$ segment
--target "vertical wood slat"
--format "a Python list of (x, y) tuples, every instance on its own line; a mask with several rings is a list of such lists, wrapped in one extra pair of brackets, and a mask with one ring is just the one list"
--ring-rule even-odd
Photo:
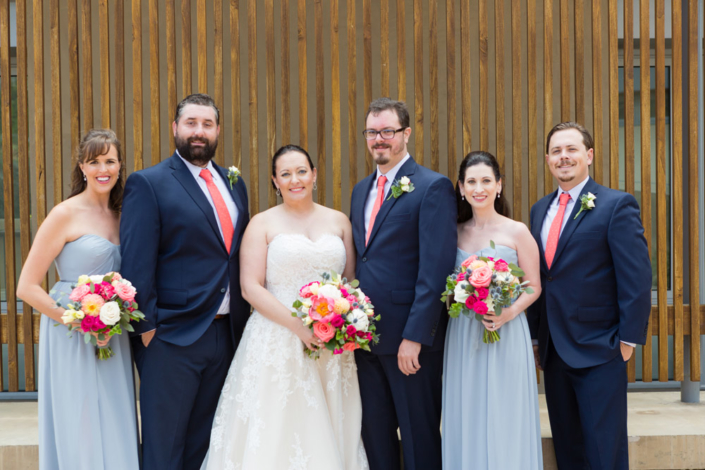
[[(70, 111), (71, 147), (72, 151), (77, 147), (81, 137), (80, 124), (81, 111), (80, 106), (80, 89), (79, 66), (78, 33), (78, 13), (77, 0), (67, 0), (68, 30), (68, 34), (69, 52), (68, 56), (69, 76), (70, 98)], [(38, 209), (38, 223), (43, 221), (41, 209)]]
[(528, 125), (528, 163), (529, 169), (528, 173), (529, 193), (529, 209), (538, 199), (537, 164), (538, 153), (537, 155), (537, 92), (536, 61), (536, 0), (527, 0), (527, 11), (529, 16), (527, 20), (527, 71)]
[(389, 70), (390, 60), (389, 32), (390, 28), (389, 9), (389, 0), (379, 0), (380, 10), (380, 22), (381, 26), (379, 31), (380, 37), (380, 56), (381, 60), (380, 64), (381, 78), (381, 95), (384, 97), (390, 97), (390, 74)]
[(331, 109), (331, 124), (332, 136), (331, 140), (332, 150), (333, 190), (333, 208), (337, 210), (342, 210), (342, 203), (341, 146), (341, 108), (340, 85), (340, 58), (339, 35), (339, 0), (331, 0)]
[(429, 0), (429, 67), (430, 123), (430, 131), (431, 159), (430, 168), (435, 171), (439, 171), (439, 157), (440, 153), (439, 142), (438, 98), (439, 91), (438, 88), (438, 0)]
[(609, 28), (609, 136), (610, 140), (609, 149), (609, 186), (613, 189), (619, 189), (619, 94), (618, 71), (619, 64), (618, 35), (618, 4), (617, 0), (609, 0), (608, 8)]
[(522, 204), (523, 200), (522, 193), (522, 110), (521, 97), (522, 93), (521, 80), (521, 51), (522, 47), (520, 18), (521, 16), (521, 9), (520, 0), (512, 0), (511, 8), (512, 74), (512, 127), (511, 131), (512, 137), (512, 177), (513, 189), (512, 193), (513, 205), (512, 217), (516, 220), (522, 220)]
[[(657, 194), (666, 195), (666, 164), (665, 105), (666, 101), (665, 92), (665, 11), (664, 0), (655, 0), (656, 39), (655, 43), (656, 55), (656, 166)], [(658, 334), (658, 359), (659, 381), (668, 381), (668, 323), (667, 300), (667, 243), (666, 232), (667, 220), (666, 197), (656, 197), (657, 211), (657, 300), (659, 321)]]
[(232, 129), (233, 141), (232, 148), (234, 166), (241, 168), (242, 164), (241, 145), (241, 116), (240, 112), (241, 100), (240, 65), (240, 25), (239, 0), (230, 0), (230, 26), (231, 42), (230, 53), (232, 109)]
[(397, 24), (396, 29), (397, 53), (397, 88), (398, 100), (406, 102), (406, 97), (407, 93), (406, 88), (406, 60), (405, 37), (405, 2), (402, 0), (397, 0), (396, 2)]
[[(223, 39), (224, 35), (223, 26), (223, 0), (213, 0), (214, 16), (213, 15), (214, 27), (214, 72), (213, 76), (214, 82), (214, 87), (213, 98), (219, 110), (223, 110), (224, 106), (223, 64)], [(215, 161), (220, 165), (224, 165), (224, 145), (219, 145), (216, 150)], [(220, 112), (219, 124), (222, 130), (226, 124), (225, 113)]]
[[(273, 155), (276, 149), (276, 99), (275, 76), (275, 55), (274, 32), (274, 4), (273, 0), (265, 0), (264, 4), (265, 24), (266, 73), (265, 88), (266, 86), (266, 111), (267, 141), (266, 150), (268, 162), (268, 168), (271, 168), (271, 163)], [(268, 207), (274, 207), (277, 203), (276, 194), (274, 189), (271, 184), (265, 186), (267, 189), (267, 195)]]
[[(44, 82), (44, 42), (43, 0), (34, 0), (33, 6), (34, 78), (34, 106), (33, 113), (34, 117), (35, 169), (35, 183), (37, 214), (37, 227), (42, 224), (47, 214), (46, 175), (45, 129)], [(13, 214), (12, 204), (9, 210), (5, 208), (6, 214)], [(14, 253), (11, 257), (14, 266)], [(15, 232), (6, 230), (5, 234)], [(11, 276), (14, 277), (14, 271), (11, 271)], [(4, 175), (10, 175), (5, 171)], [(8, 75), (2, 74), (3, 77)]]
[(110, 80), (110, 65), (109, 42), (110, 29), (109, 22), (109, 7), (108, 0), (100, 0), (99, 5), (99, 34), (100, 56), (101, 108), (101, 126), (105, 128), (111, 128)]
[[(422, 0), (414, 0), (414, 82), (415, 86), (414, 93), (414, 110), (415, 158), (416, 162), (422, 165), (424, 164), (424, 140), (423, 117), (424, 106), (423, 101), (423, 81), (424, 69), (423, 46), (423, 7)], [(365, 1), (370, 0), (363, 0), (363, 6)]]
[(357, 130), (357, 81), (356, 77), (357, 65), (356, 42), (356, 0), (347, 0), (347, 35), (348, 53), (347, 57), (348, 69), (348, 132), (349, 162), (349, 190), (351, 195), (353, 187), (358, 182), (357, 171), (357, 143), (359, 138)]
[(447, 152), (448, 174), (453, 181), (456, 170), (457, 151), (456, 140), (456, 109), (455, 105), (456, 97), (455, 34), (455, 4), (454, 0), (446, 0), (446, 51), (447, 73)]
[(258, 93), (257, 70), (257, 0), (247, 0), (248, 49), (249, 119), (249, 148), (250, 178), (250, 213), (252, 217), (259, 212), (259, 178), (258, 155)]
[[(543, 137), (547, 136), (554, 124), (553, 119), (553, 56), (552, 52), (553, 44), (553, 0), (544, 0), (544, 62), (543, 66), (544, 78), (544, 91), (543, 95), (544, 105), (544, 128)], [(543, 161), (544, 175), (544, 194), (548, 194), (552, 191), (553, 185), (553, 180), (552, 175), (544, 157)], [(545, 148), (542, 141), (542, 149), (546, 149)]]
[[(27, 258), (31, 243), (31, 222), (30, 224), (31, 189), (29, 163), (28, 128), (28, 91), (27, 72), (28, 68), (27, 55), (27, 0), (17, 0), (16, 4), (17, 64), (17, 87), (18, 153), (19, 204), (21, 259), (23, 264)], [(25, 391), (35, 391), (34, 363), (34, 348), (24, 346), (24, 369)], [(32, 331), (32, 307), (24, 301), (22, 319), (23, 333), (23, 344), (28, 345), (33, 344)], [(52, 114), (59, 114), (55, 110)]]
[(87, 131), (95, 126), (93, 110), (93, 88), (92, 51), (91, 0), (83, 0), (82, 5), (82, 42), (81, 61), (83, 73), (83, 82), (81, 85), (83, 92), (83, 132)]
[(288, 145), (291, 141), (291, 109), (290, 74), (290, 61), (289, 22), (289, 0), (282, 0), (281, 5), (281, 85), (282, 118), (281, 145)]
[(560, 71), (560, 85), (561, 121), (565, 122), (571, 120), (570, 105), (570, 81), (569, 68), (570, 64), (569, 55), (569, 21), (568, 0), (559, 0), (560, 4)]
[(505, 139), (504, 135), (505, 129), (504, 90), (504, 42), (503, 1), (495, 1), (495, 95), (496, 117), (496, 156), (501, 170), (505, 172)]
[[(115, 126), (116, 134), (122, 145), (123, 153), (125, 152), (126, 139), (125, 102), (125, 44), (124, 23), (124, 0), (115, 0), (115, 28), (116, 32), (115, 39), (115, 98), (116, 120)], [(125, 156), (123, 155), (122, 175), (125, 176)]]
[(316, 102), (317, 108), (316, 112), (317, 132), (316, 131), (318, 160), (317, 185), (318, 186), (317, 197), (319, 204), (326, 205), (326, 139), (325, 116), (325, 85), (323, 31), (323, 11), (322, 0), (314, 0), (314, 7), (315, 62), (316, 74)]
[[(699, 239), (698, 174), (698, 105), (692, 100), (689, 107), (689, 173), (688, 178), (689, 210), (689, 274), (690, 306), (700, 305), (700, 276), (698, 262), (700, 258), (699, 251)], [(698, 23), (697, 6), (696, 2), (690, 2), (689, 21), (689, 96), (698, 96), (698, 59), (697, 55), (698, 47)], [(690, 336), (690, 381), (700, 381), (700, 336), (693, 333)], [(700, 315), (691, 315), (690, 332), (700, 331)]]
[[(51, 0), (50, 9), (50, 44), (51, 66), (52, 126), (52, 151), (54, 168), (62, 168), (62, 155), (63, 151), (62, 144), (63, 140), (62, 135), (62, 112), (60, 50), (60, 0)], [(62, 171), (54, 171), (53, 174), (53, 200), (55, 205), (61, 202), (63, 198), (63, 178)], [(29, 305), (25, 304), (23, 312), (31, 312)], [(19, 41), (19, 31), (18, 33), (18, 51), (22, 49), (26, 50), (26, 45), (20, 48)], [(18, 112), (23, 108), (20, 105)], [(23, 58), (26, 60), (26, 53)], [(24, 214), (24, 209), (20, 211)]]
[[(365, 109), (368, 107), (372, 99), (372, 56), (371, 5), (371, 0), (362, 0), (363, 30), (363, 85), (364, 91), (363, 96)], [(370, 173), (372, 168), (370, 158), (368, 157), (369, 168), (366, 173)]]
[(148, 8), (149, 28), (149, 47), (150, 53), (149, 66), (150, 88), (150, 118), (151, 130), (150, 134), (151, 146), (151, 163), (155, 164), (165, 156), (161, 155), (160, 140), (160, 93), (159, 34), (158, 0), (149, 0)]
[(601, 1), (597, 0), (592, 2), (592, 82), (593, 88), (592, 92), (593, 100), (593, 135), (595, 146), (593, 161), (594, 179), (599, 184), (603, 184), (603, 168), (604, 150), (603, 140), (602, 71), (602, 23)]
[[(170, 118), (176, 110), (177, 102), (176, 61), (175, 10), (175, 0), (166, 0), (165, 8), (166, 44), (167, 82), (167, 101), (168, 105), (167, 112), (167, 122), (171, 122)], [(173, 139), (168, 139), (169, 143), (169, 155), (173, 154), (175, 149), (175, 144)]]
[[(585, 82), (584, 41), (584, 0), (574, 0), (574, 43), (575, 99), (575, 120), (582, 125), (586, 125), (585, 118)], [(599, 4), (600, 0), (590, 2), (594, 4)], [(596, 113), (601, 110), (594, 108), (593, 112)], [(593, 41), (594, 39), (594, 27), (593, 29)]]
[(208, 51), (207, 44), (207, 39), (206, 4), (206, 0), (197, 0), (196, 18), (197, 36), (197, 80), (198, 92), (208, 94), (208, 83), (207, 60)]
[[(5, 234), (14, 234), (13, 154), (12, 149), (11, 102), (11, 76), (10, 53), (10, 23), (9, 0), (3, 0), (0, 4), (0, 95), (2, 103), (0, 110), (0, 117), (2, 129), (3, 188), (4, 200), (4, 211), (7, 216), (4, 219)], [(8, 342), (8, 391), (13, 392), (18, 391), (18, 356), (15, 287), (15, 255), (14, 236), (5, 235), (5, 260)], [(41, 28), (38, 32), (35, 24), (35, 39), (37, 34), (42, 35)], [(2, 373), (2, 356), (0, 352), (0, 373)], [(3, 380), (0, 378), (0, 390), (3, 390)], [(37, 47), (42, 48), (44, 44), (40, 43)]]
[[(674, 314), (673, 355), (674, 381), (680, 381), (684, 380), (683, 295), (683, 168), (682, 142), (681, 137), (671, 140), (672, 152), (672, 191), (673, 199), (672, 203), (673, 235), (672, 242), (673, 246), (672, 253), (673, 266), (672, 283)], [(673, 110), (682, 110), (682, 80), (683, 76), (682, 45), (682, 23), (681, 2), (675, 1), (672, 5), (672, 72), (671, 97)], [(672, 117), (672, 136), (683, 136), (682, 112), (673, 112)]]
[[(489, 151), (489, 109), (488, 102), (489, 98), (488, 81), (489, 66), (488, 61), (489, 52), (488, 39), (488, 23), (487, 0), (479, 0), (478, 8), (479, 22), (479, 105), (480, 133), (480, 150)], [(470, 88), (471, 84), (470, 75), (470, 21), (469, 0), (465, 0), (462, 4), (466, 5), (465, 12), (462, 16), (461, 23), (467, 31), (462, 40), (461, 47), (463, 51), (463, 68), (461, 77), (464, 96), (468, 95), (467, 102), (463, 100), (463, 111), (467, 116), (467, 136), (465, 132), (466, 125), (464, 116), (464, 149), (463, 153), (467, 155), (472, 149), (472, 144), (470, 132), (470, 123), (471, 109), (465, 109), (470, 107)]]
[(306, 0), (298, 0), (297, 8), (298, 20), (298, 47), (299, 79), (299, 145), (308, 151), (308, 109), (307, 86), (307, 51)]
[(142, 0), (132, 0), (132, 19), (133, 83), (133, 143), (134, 147), (133, 154), (133, 168), (135, 171), (143, 169), (143, 123), (142, 110), (143, 106), (142, 85), (142, 23), (141, 6)]
[(193, 89), (192, 82), (192, 61), (191, 38), (191, 0), (181, 0), (181, 15), (182, 59), (182, 78), (183, 96), (185, 97), (191, 94)]
[[(647, 242), (649, 249), (651, 255), (651, 196), (650, 183), (651, 179), (650, 164), (651, 154), (650, 121), (650, 61), (649, 0), (640, 0), (640, 89), (641, 123), (640, 127), (641, 139), (641, 214)], [(642, 381), (647, 382), (652, 382), (652, 358), (651, 321), (647, 327), (647, 340), (642, 351)]]

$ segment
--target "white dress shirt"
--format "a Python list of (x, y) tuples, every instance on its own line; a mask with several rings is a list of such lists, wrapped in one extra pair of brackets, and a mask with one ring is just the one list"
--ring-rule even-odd
[[(234, 227), (235, 227), (238, 216), (238, 210), (230, 194), (228, 183), (223, 180), (211, 161), (210, 160), (205, 168), (210, 171), (214, 183), (218, 189), (225, 203)], [(200, 188), (203, 192), (212, 208), (218, 227), (222, 239), (223, 236), (222, 226), (216, 209), (204, 178), (200, 177), (200, 173), (203, 168), (195, 165), (182, 158), (177, 149), (176, 153), (181, 159), (192, 174)], [(229, 285), (226, 292), (217, 314), (229, 314), (230, 292)]]
[(386, 197), (399, 170), (410, 157), (411, 156), (407, 153), (405, 157), (396, 165), (385, 174), (382, 174), (378, 165), (375, 179), (365, 204), (364, 214), (365, 234), (367, 234), (369, 230), (369, 222), (378, 192), (377, 187), (377, 182), (380, 176), (384, 176), (388, 179), (384, 187), (384, 193)]

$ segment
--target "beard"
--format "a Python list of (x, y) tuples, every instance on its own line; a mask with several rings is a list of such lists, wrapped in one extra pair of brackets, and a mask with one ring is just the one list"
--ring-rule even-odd
[(373, 159), (377, 165), (385, 165), (389, 163), (391, 159), (400, 154), (403, 150), (403, 144), (396, 146), (394, 144), (385, 142), (381, 142), (374, 145), (370, 151), (371, 155)]
[[(218, 142), (217, 137), (213, 142), (209, 141), (205, 138), (200, 138), (193, 137), (186, 139), (180, 137), (177, 132), (175, 139), (175, 145), (179, 153), (184, 159), (193, 164), (199, 166), (205, 165), (214, 157)], [(195, 147), (191, 144), (195, 142), (201, 142), (205, 144), (203, 147)]]

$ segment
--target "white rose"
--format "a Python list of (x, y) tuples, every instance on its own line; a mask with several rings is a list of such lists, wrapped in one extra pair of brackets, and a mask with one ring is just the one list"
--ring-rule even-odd
[(357, 290), (355, 294), (359, 302), (360, 302), (364, 301), (365, 297), (364, 293), (360, 290)]
[(401, 188), (403, 192), (409, 192), (410, 186), (408, 185), (401, 185)]
[(65, 311), (61, 318), (63, 323), (66, 324), (72, 323), (76, 318), (75, 313), (76, 315), (76, 311), (72, 309), (67, 309), (69, 310), (65, 310)]
[(104, 275), (92, 275), (91, 277), (90, 275), (90, 280), (95, 284), (99, 284), (103, 282)]
[(494, 261), (491, 261), (491, 260), (487, 262), (488, 267), (493, 270), (495, 265)]
[(410, 183), (410, 179), (406, 176), (402, 176), (400, 180), (400, 184), (403, 186), (407, 186), (408, 187)]
[(318, 290), (317, 295), (322, 296), (333, 299), (341, 298), (341, 294), (339, 289), (332, 285), (322, 285)]
[(366, 331), (369, 325), (369, 321), (368, 317), (365, 312), (359, 309), (354, 309), (351, 313), (352, 318), (351, 322), (355, 327), (358, 330)]
[(74, 315), (77, 320), (81, 320), (85, 317), (85, 313), (81, 310), (77, 310), (79, 311), (74, 311)]
[(99, 316), (101, 321), (107, 326), (111, 326), (117, 323), (120, 319), (120, 308), (117, 302), (113, 301), (104, 304), (101, 308)]
[(469, 293), (464, 289), (470, 284), (466, 281), (460, 281), (456, 286), (454, 290), (454, 294), (455, 302), (464, 303), (467, 299), (469, 297)]

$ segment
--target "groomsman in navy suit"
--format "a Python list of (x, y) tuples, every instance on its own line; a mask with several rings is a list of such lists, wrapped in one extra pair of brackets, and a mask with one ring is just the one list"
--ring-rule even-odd
[(542, 292), (539, 300), (529, 307), (527, 314), (532, 338), (539, 341), (534, 347), (537, 363), (544, 371), (546, 398), (558, 467), (562, 470), (592, 469), (603, 470), (628, 469), (627, 412), (627, 387), (626, 364), (633, 353), (635, 343), (644, 344), (651, 305), (651, 266), (638, 204), (632, 195), (599, 185), (588, 176), (594, 153), (593, 139), (584, 127), (574, 122), (564, 122), (554, 127), (547, 136), (546, 163), (559, 185), (558, 190), (537, 202), (531, 209), (531, 230), (540, 248)]
[(137, 301), (147, 320), (136, 324), (132, 342), (135, 359), (141, 380), (140, 403), (142, 421), (143, 466), (145, 470), (162, 469), (166, 470), (199, 469), (208, 448), (211, 428), (220, 393), (238, 342), (249, 314), (249, 306), (241, 296), (239, 277), (239, 244), (249, 217), (245, 183), (211, 161), (217, 147), (219, 131), (219, 111), (209, 95), (195, 94), (187, 97), (178, 105), (172, 126), (177, 150), (170, 158), (147, 169), (133, 173), (126, 182), (120, 227), (123, 276), (132, 281), (137, 290)]
[(382, 98), (370, 103), (363, 134), (378, 170), (353, 187), (350, 212), (357, 255), (356, 276), (363, 291), (371, 300), (381, 318), (377, 328), (381, 341), (369, 352), (358, 350), (356, 356), (363, 411), (362, 435), (371, 470), (393, 470), (401, 468), (398, 429), (402, 435), (404, 470), (426, 470), (442, 468), (440, 431), (443, 351), (447, 319), (440, 297), (445, 285), (445, 278), (454, 268), (457, 240), (457, 208), (453, 185), (448, 178), (417, 164), (406, 150), (411, 131), (407, 108), (403, 102)]

